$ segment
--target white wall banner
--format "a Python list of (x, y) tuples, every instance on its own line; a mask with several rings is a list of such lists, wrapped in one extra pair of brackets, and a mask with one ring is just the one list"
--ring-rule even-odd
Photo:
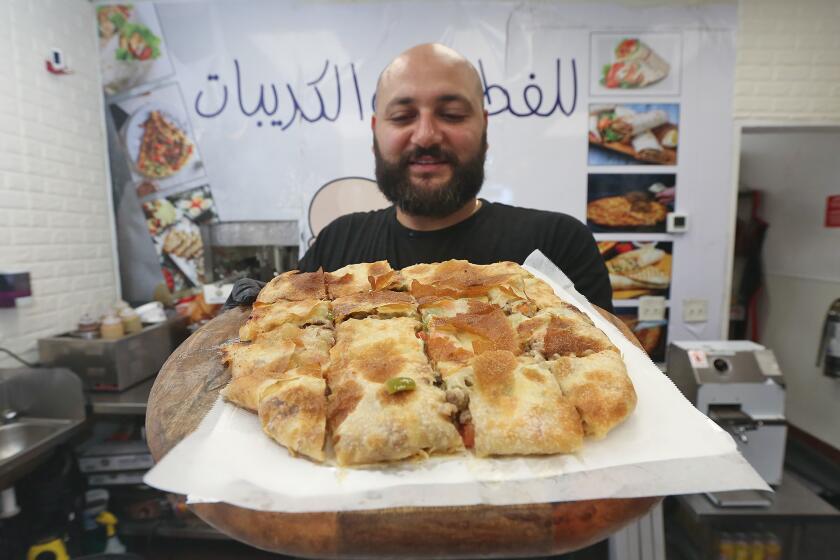
[[(315, 193), (336, 193), (324, 185), (353, 185), (373, 176), (370, 123), (378, 74), (393, 57), (414, 44), (437, 41), (459, 51), (478, 67), (489, 113), (487, 179), (481, 195), (490, 200), (568, 213), (590, 224), (607, 260), (629, 261), (642, 253), (644, 268), (617, 279), (614, 298), (640, 332), (657, 332), (659, 350), (665, 341), (663, 324), (635, 322), (639, 296), (667, 297), (670, 338), (720, 338), (731, 208), (732, 97), (737, 19), (735, 5), (658, 8), (632, 8), (606, 4), (554, 4), (539, 2), (323, 2), (246, 0), (99, 5), (97, 13), (119, 228), (140, 228), (144, 238), (120, 232), (121, 250), (133, 252), (130, 261), (156, 259), (185, 285), (202, 281), (200, 272), (181, 276), (164, 247), (189, 255), (187, 220), (292, 220), (301, 223), (301, 247), (310, 240), (309, 213)], [(682, 299), (706, 299), (709, 303), (708, 323), (682, 324)], [(687, 233), (667, 233), (666, 214), (675, 211), (689, 215)], [(171, 203), (174, 194), (189, 190), (192, 213)], [(130, 293), (141, 299), (150, 290), (148, 282), (137, 281)], [(183, 232), (166, 245), (168, 229)], [(137, 215), (144, 215), (150, 232), (143, 232)], [(138, 274), (123, 266), (123, 276)]]

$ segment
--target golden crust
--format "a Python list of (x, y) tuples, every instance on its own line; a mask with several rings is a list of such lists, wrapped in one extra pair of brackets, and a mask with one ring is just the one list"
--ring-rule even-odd
[(600, 440), (613, 428), (625, 420), (634, 410), (637, 400), (636, 394), (620, 354), (614, 350), (606, 350), (581, 358), (558, 358), (548, 363), (563, 392), (574, 405), (581, 416), (586, 434)]
[[(292, 451), (323, 462), (325, 438), (330, 437), (336, 461), (342, 465), (359, 465), (473, 448), (476, 456), (568, 453), (580, 448), (585, 436), (600, 438), (628, 417), (636, 405), (636, 395), (617, 348), (583, 312), (557, 298), (551, 287), (512, 262), (478, 266), (465, 261), (415, 265), (398, 272), (383, 261), (348, 266), (331, 273), (285, 273), (266, 285), (240, 335), (241, 342), (227, 345), (220, 350), (233, 378), (222, 394), (233, 403), (258, 413), (265, 432)], [(393, 378), (407, 378), (414, 386), (391, 394)]]
[(239, 337), (241, 341), (252, 341), (261, 334), (288, 324), (296, 326), (315, 325), (331, 325), (332, 321), (330, 314), (328, 301), (313, 299), (296, 301), (281, 301), (267, 305), (255, 305), (247, 322), (240, 328)]
[(257, 299), (258, 304), (270, 304), (281, 300), (296, 301), (326, 298), (326, 283), (323, 271), (304, 273), (295, 270), (281, 274), (270, 281), (260, 292)]
[(409, 293), (387, 290), (356, 293), (336, 298), (332, 303), (332, 310), (336, 323), (339, 323), (349, 316), (361, 317), (375, 315), (384, 318), (400, 316), (417, 317), (417, 302)]
[(273, 439), (290, 450), (294, 454), (298, 453), (319, 461), (325, 460), (324, 447), (326, 435), (326, 385), (323, 379), (304, 376), (275, 382), (264, 387), (260, 395), (258, 414), (264, 431)]
[[(342, 465), (371, 463), (394, 460), (432, 452), (446, 453), (462, 448), (461, 440), (450, 418), (455, 409), (446, 402), (444, 392), (433, 385), (434, 375), (423, 350), (423, 343), (415, 336), (421, 325), (415, 318), (398, 317), (387, 320), (372, 318), (346, 320), (338, 326), (327, 378), (334, 390), (330, 398), (330, 423), (336, 460)], [(410, 378), (415, 384), (415, 389), (391, 396), (385, 389), (385, 382), (395, 377)]]
[(512, 353), (504, 351), (491, 351), (478, 356), (473, 363), (475, 386), (470, 398), (469, 409), (475, 432), (475, 452), (478, 456), (524, 454), (548, 454), (573, 452), (581, 447), (583, 439), (583, 432), (579, 416), (573, 405), (564, 396), (555, 379), (543, 364), (530, 361), (526, 358), (516, 358)]
[(393, 270), (386, 260), (369, 263), (364, 263), (349, 265), (332, 272), (326, 274), (327, 293), (330, 300), (353, 294), (362, 293), (374, 290), (397, 289), (402, 286), (402, 281), (398, 272)]

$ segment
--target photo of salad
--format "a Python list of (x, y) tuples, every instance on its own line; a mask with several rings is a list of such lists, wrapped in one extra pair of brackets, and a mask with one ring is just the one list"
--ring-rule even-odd
[(102, 70), (105, 94), (113, 95), (130, 88), (168, 76), (173, 73), (173, 68), (163, 46), (162, 35), (155, 6), (151, 4), (117, 4), (98, 6), (96, 11), (98, 30), (100, 41), (100, 63)]
[(159, 58), (161, 53), (160, 48), (160, 39), (145, 26), (140, 24), (125, 23), (120, 30), (119, 46), (115, 53), (118, 60), (140, 60), (140, 61)]

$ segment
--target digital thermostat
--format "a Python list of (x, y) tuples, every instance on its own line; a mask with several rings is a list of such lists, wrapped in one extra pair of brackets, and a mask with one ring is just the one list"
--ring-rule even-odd
[(669, 233), (683, 233), (688, 231), (688, 217), (685, 213), (669, 212), (666, 219), (666, 231)]

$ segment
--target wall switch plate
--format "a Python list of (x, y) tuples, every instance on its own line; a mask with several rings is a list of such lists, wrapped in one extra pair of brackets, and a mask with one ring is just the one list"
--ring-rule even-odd
[(673, 212), (669, 212), (666, 217), (666, 231), (669, 233), (684, 233), (688, 231), (688, 215), (683, 213)]
[(640, 322), (649, 321), (661, 321), (665, 319), (665, 308), (666, 310), (665, 298), (661, 296), (643, 296), (639, 298), (638, 319)]
[(704, 299), (685, 299), (682, 303), (682, 308), (683, 322), (688, 323), (700, 323), (708, 321), (708, 301)]

